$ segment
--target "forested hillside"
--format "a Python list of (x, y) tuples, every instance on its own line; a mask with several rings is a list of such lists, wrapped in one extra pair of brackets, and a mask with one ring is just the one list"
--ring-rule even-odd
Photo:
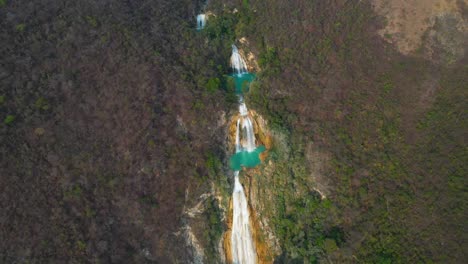
[(209, 149), (218, 149), (223, 142), (216, 133), (216, 123), (220, 116), (206, 113), (218, 113), (226, 107), (223, 103), (225, 96), (218, 90), (208, 91), (204, 85), (209, 77), (216, 76), (218, 70), (206, 61), (228, 64), (219, 53), (194, 37), (193, 18), (200, 4), (189, 1), (0, 1), (0, 55), (0, 111), (1, 115), (0, 138), (0, 205), (0, 263), (76, 263), (81, 262), (104, 263), (183, 262), (187, 258), (184, 235), (177, 235), (189, 180), (207, 175), (204, 160)]
[[(290, 167), (292, 160), (305, 156), (309, 171), (296, 173), (293, 168), (285, 181), (299, 184), (314, 176), (317, 167), (325, 166), (314, 185), (327, 194), (332, 205), (330, 209), (318, 214), (303, 211), (310, 202), (306, 197), (298, 198), (287, 194), (298, 190), (294, 185), (275, 194), (277, 203), (283, 201), (285, 209), (284, 218), (276, 225), (284, 233), (277, 233), (286, 255), (281, 261), (312, 262), (318, 257), (321, 261), (371, 263), (462, 263), (466, 257), (465, 241), (466, 203), (466, 142), (467, 120), (466, 111), (468, 71), (466, 56), (454, 56), (449, 49), (438, 42), (427, 44), (432, 39), (426, 38), (420, 48), (421, 52), (405, 56), (378, 35), (376, 31), (389, 22), (374, 12), (369, 2), (363, 1), (267, 1), (245, 1), (236, 33), (247, 37), (258, 54), (258, 59), (262, 72), (248, 99), (273, 127), (288, 135), (292, 147), (287, 159)], [(441, 28), (440, 24), (453, 18), (444, 13), (430, 30), (445, 35), (457, 34), (452, 41), (460, 37), (465, 48), (468, 41), (466, 31), (456, 32), (456, 28)], [(437, 52), (428, 57), (424, 51), (430, 45)], [(458, 1), (464, 17), (466, 24), (466, 4)], [(323, 217), (323, 221), (309, 220), (308, 217)], [(318, 253), (311, 253), (311, 245)], [(455, 33), (442, 31), (452, 29)]]
[[(466, 1), (451, 1), (452, 9), (433, 14), (414, 49), (403, 52), (399, 46), (405, 38), (391, 30), (381, 31), (393, 22), (374, 7), (376, 1), (296, 1), (274, 0), (180, 1), (160, 0), (104, 1), (0, 0), (0, 263), (221, 263), (226, 260), (223, 236), (230, 224), (230, 196), (233, 186), (232, 172), (229, 166), (229, 121), (237, 110), (233, 84), (228, 76), (231, 45), (236, 44), (248, 57), (249, 66), (258, 71), (245, 99), (272, 141), (259, 167), (242, 175), (254, 220), (257, 253), (262, 263), (464, 263), (466, 258), (467, 154), (465, 141), (468, 124), (466, 111), (468, 76), (466, 49), (468, 42)], [(197, 32), (194, 18), (202, 11), (208, 15), (207, 27)], [(410, 18), (400, 23), (412, 23)]]

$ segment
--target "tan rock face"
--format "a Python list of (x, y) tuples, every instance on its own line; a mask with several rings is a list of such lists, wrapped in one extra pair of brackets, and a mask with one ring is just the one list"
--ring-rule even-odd
[(226, 220), (227, 230), (224, 234), (223, 239), (223, 246), (225, 253), (226, 259), (226, 263), (232, 263), (232, 259), (231, 242), (232, 225), (233, 213), (233, 209), (232, 198), (229, 203), (228, 216)]
[(240, 53), (246, 62), (247, 66), (249, 72), (259, 72), (260, 70), (260, 68), (257, 62), (257, 61), (256, 57), (252, 51), (248, 51), (247, 53), (244, 52), (244, 48), (246, 50), (250, 50), (250, 45), (248, 40), (244, 37), (242, 37), (239, 41), (242, 45), (243, 48), (239, 50)]
[[(426, 46), (427, 51), (424, 55), (429, 58), (435, 50), (433, 46), (438, 44), (443, 49), (447, 50), (457, 57), (463, 56), (465, 51), (468, 23), (463, 17), (463, 9), (466, 9), (468, 1), (463, 0), (373, 0), (372, 5), (375, 11), (386, 19), (385, 26), (378, 33), (387, 41), (395, 45), (400, 52), (407, 55), (415, 53), (420, 48)], [(451, 29), (438, 29), (434, 27), (439, 19), (451, 19), (455, 20)], [(455, 41), (455, 43), (443, 43), (447, 40), (453, 38), (453, 36), (461, 38), (461, 41)], [(436, 34), (430, 31), (439, 31), (438, 40), (426, 35)], [(457, 31), (452, 34), (446, 31)]]

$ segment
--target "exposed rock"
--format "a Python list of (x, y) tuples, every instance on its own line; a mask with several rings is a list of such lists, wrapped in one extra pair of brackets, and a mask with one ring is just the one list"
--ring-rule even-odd
[(452, 64), (464, 56), (468, 42), (468, 22), (462, 18), (462, 16), (458, 13), (443, 13), (431, 18), (431, 22), (433, 25), (426, 33), (424, 47), (424, 54), (429, 58), (439, 63), (448, 64)]
[(226, 224), (227, 228), (226, 231), (223, 236), (223, 247), (225, 254), (226, 263), (232, 263), (231, 239), (232, 228), (233, 214), (233, 208), (232, 199), (230, 199), (227, 216), (226, 220)]
[(191, 249), (192, 261), (191, 263), (196, 264), (202, 264), (205, 256), (204, 255), (203, 249), (200, 245), (197, 239), (193, 233), (191, 227), (187, 225), (186, 226), (182, 228), (183, 233), (187, 244), (188, 248)]
[[(242, 37), (239, 41), (242, 45), (242, 49), (238, 49), (240, 54), (246, 62), (248, 71), (251, 72), (259, 72), (260, 68), (257, 62), (257, 58), (256, 57), (252, 51), (252, 49), (246, 37)], [(247, 52), (243, 51), (245, 50), (249, 51)]]
[(468, 21), (463, 17), (463, 13), (466, 8), (466, 1), (448, 0), (418, 0), (412, 1), (396, 0), (392, 1), (378, 0), (373, 0), (372, 4), (375, 11), (386, 19), (384, 27), (378, 33), (388, 42), (395, 44), (399, 51), (404, 54), (415, 54), (421, 46), (426, 49), (423, 56), (433, 59), (436, 51), (440, 53), (443, 58), (443, 62), (450, 63), (464, 56), (468, 30)]

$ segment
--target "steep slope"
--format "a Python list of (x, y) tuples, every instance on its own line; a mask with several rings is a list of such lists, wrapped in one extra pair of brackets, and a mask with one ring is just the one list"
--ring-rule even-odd
[[(62, 2), (45, 1), (2, 1), (0, 9), (1, 62), (0, 71), (0, 154), (1, 219), (0, 224), (0, 263), (72, 262), (131, 263), (155, 262), (159, 263), (186, 262), (192, 257), (185, 247), (185, 236), (179, 233), (188, 185), (193, 181), (199, 181), (209, 173), (204, 163), (211, 152), (221, 152), (220, 141), (223, 133), (216, 126), (224, 106), (223, 92), (215, 86), (208, 91), (205, 87), (207, 80), (218, 75), (216, 68), (206, 63), (208, 57), (217, 66), (216, 54), (196, 37), (194, 18), (199, 5), (191, 1), (82, 1)], [(210, 186), (199, 186), (200, 192)]]
[[(249, 44), (242, 48), (249, 49), (257, 56), (261, 71), (257, 84), (253, 86), (246, 100), (268, 121), (274, 135), (274, 153), (259, 171), (251, 175), (251, 195), (256, 195), (254, 206), (277, 234), (283, 255), (276, 259), (280, 262), (309, 262), (322, 261), (378, 263), (441, 262), (462, 263), (466, 252), (461, 246), (466, 237), (463, 230), (466, 190), (466, 168), (465, 141), (467, 121), (463, 108), (466, 97), (467, 70), (465, 52), (450, 53), (450, 60), (434, 58), (446, 58), (447, 52), (443, 47), (433, 49), (433, 56), (405, 55), (379, 34), (384, 18), (375, 13), (370, 1), (292, 1), (244, 1), (242, 6), (233, 2), (231, 7), (238, 6), (240, 15), (236, 30), (239, 38), (245, 36)], [(466, 48), (467, 39), (464, 31), (453, 44), (457, 50)], [(426, 29), (430, 33), (448, 37), (447, 28), (434, 26)], [(454, 16), (465, 18), (466, 6), (460, 0)], [(434, 41), (432, 37), (422, 41)]]

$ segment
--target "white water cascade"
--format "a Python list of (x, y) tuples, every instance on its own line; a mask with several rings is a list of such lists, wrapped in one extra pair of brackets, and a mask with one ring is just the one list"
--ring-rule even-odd
[[(246, 105), (242, 102), (239, 107), (239, 111), (241, 116), (238, 120), (237, 125), (236, 144), (236, 152), (244, 150), (250, 152), (254, 151), (256, 147), (255, 140), (255, 136), (252, 121), (248, 115), (248, 111)], [(242, 134), (242, 142), (238, 139)], [(239, 123), (242, 129), (240, 134), (239, 127)], [(238, 140), (239, 142), (239, 149), (237, 146)]]
[(252, 264), (256, 263), (256, 254), (249, 221), (249, 213), (247, 201), (243, 188), (239, 180), (239, 171), (235, 171), (234, 175), (235, 181), (233, 196), (233, 219), (231, 241), (233, 264)]
[(232, 45), (232, 54), (230, 60), (232, 69), (239, 75), (245, 73), (247, 73), (247, 67), (246, 63), (240, 54), (237, 47), (234, 45)]
[(240, 123), (241, 119), (240, 118), (237, 120), (236, 135), (236, 140), (235, 145), (236, 143), (236, 153), (240, 152), (241, 151), (240, 136)]
[(204, 14), (201, 14), (197, 15), (197, 30), (200, 30), (204, 28), (206, 24), (206, 15)]
[[(243, 187), (239, 180), (239, 171), (235, 171), (234, 174), (235, 181), (233, 195), (233, 217), (231, 239), (231, 243), (232, 259), (234, 264), (255, 264), (257, 261), (255, 248), (252, 234), (250, 224), (248, 205), (247, 199), (245, 195)], [(236, 153), (243, 151), (253, 152), (256, 148), (255, 141), (255, 136), (253, 127), (247, 107), (243, 101), (243, 97), (239, 95), (239, 110), (240, 116), (237, 121), (236, 128), (236, 139), (235, 143)], [(247, 68), (246, 64), (235, 45), (232, 46), (231, 66), (235, 73), (240, 75), (247, 72)]]

